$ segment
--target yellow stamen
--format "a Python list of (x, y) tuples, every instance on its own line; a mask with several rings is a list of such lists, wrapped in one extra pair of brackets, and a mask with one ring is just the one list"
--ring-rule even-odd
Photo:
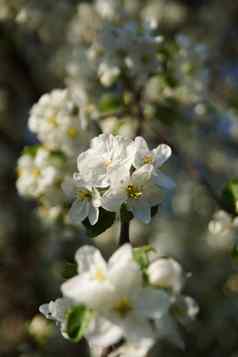
[(95, 273), (95, 277), (98, 282), (102, 282), (106, 280), (105, 274), (100, 270), (97, 270)]
[(58, 126), (57, 116), (55, 115), (50, 116), (48, 118), (48, 122), (51, 126), (55, 127), (59, 127)]
[(140, 198), (142, 196), (142, 192), (140, 191), (139, 190), (136, 186), (130, 185), (129, 184), (127, 188), (128, 196), (129, 198), (136, 199), (136, 200)]
[(105, 166), (107, 167), (111, 166), (112, 162), (112, 160), (105, 160)]
[(130, 301), (126, 298), (123, 298), (120, 300), (114, 305), (113, 310), (117, 313), (123, 318), (127, 316), (129, 312), (133, 309), (129, 302)]
[(153, 161), (153, 159), (151, 155), (146, 155), (144, 158), (144, 164), (151, 164)]
[(31, 172), (32, 176), (34, 177), (38, 177), (42, 174), (41, 173), (40, 169), (36, 168), (33, 168)]
[(77, 193), (77, 197), (81, 200), (91, 200), (92, 197), (90, 192), (88, 191), (78, 191)]
[(78, 130), (76, 128), (72, 127), (70, 127), (69, 129), (68, 127), (67, 134), (69, 137), (69, 138), (74, 139), (76, 138), (78, 134)]

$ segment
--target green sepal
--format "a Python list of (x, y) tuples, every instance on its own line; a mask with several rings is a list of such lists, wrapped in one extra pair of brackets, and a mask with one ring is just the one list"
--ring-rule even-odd
[(27, 155), (34, 158), (36, 155), (38, 150), (40, 149), (41, 145), (37, 144), (35, 145), (29, 146), (25, 146), (23, 150), (23, 155)]
[(93, 318), (93, 312), (84, 305), (79, 304), (73, 307), (67, 314), (66, 318), (67, 320), (65, 332), (71, 340), (75, 342), (79, 342), (84, 336), (87, 331), (92, 318)]
[(149, 245), (144, 245), (146, 246), (136, 248), (134, 249), (133, 254), (135, 260), (140, 267), (142, 271), (145, 271), (148, 267), (150, 263), (149, 254), (150, 253), (155, 251), (153, 247)]

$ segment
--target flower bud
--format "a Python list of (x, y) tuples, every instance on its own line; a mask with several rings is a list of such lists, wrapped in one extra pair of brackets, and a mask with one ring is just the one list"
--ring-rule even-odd
[(147, 272), (148, 274), (150, 284), (151, 284), (158, 287), (165, 288), (169, 288), (173, 290), (174, 292), (178, 292), (181, 290), (183, 283), (183, 278), (182, 269), (179, 263), (178, 263), (173, 259), (169, 258), (169, 259), (162, 258), (155, 261), (150, 265)]

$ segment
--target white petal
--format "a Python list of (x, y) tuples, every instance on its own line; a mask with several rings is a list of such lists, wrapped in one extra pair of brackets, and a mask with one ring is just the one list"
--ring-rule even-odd
[(62, 184), (62, 189), (64, 193), (67, 197), (68, 199), (72, 200), (75, 196), (75, 181), (70, 177), (66, 177), (63, 183)]
[(94, 187), (92, 189), (92, 203), (94, 207), (100, 207), (101, 205), (101, 196), (99, 191)]
[(129, 343), (145, 343), (145, 344), (149, 343), (153, 344), (154, 342), (155, 336), (151, 326), (148, 320), (142, 318), (132, 313), (130, 314), (129, 314), (127, 318), (123, 318), (118, 320), (117, 323), (118, 325), (123, 331), (124, 336)]
[(100, 153), (95, 151), (91, 149), (89, 149), (89, 150), (80, 154), (77, 161), (79, 173), (81, 178), (90, 186), (104, 187), (108, 184), (105, 183), (106, 177), (106, 169), (105, 160), (101, 154), (100, 156)]
[(171, 148), (167, 145), (166, 144), (162, 144), (157, 147), (157, 148), (153, 150), (155, 157), (155, 167), (158, 168), (164, 164), (170, 157), (172, 153), (172, 152)]
[(130, 244), (125, 244), (120, 248), (116, 251), (110, 259), (108, 265), (108, 276), (113, 285), (115, 286), (119, 294), (126, 297), (132, 293), (136, 293), (142, 286), (142, 275), (139, 267), (135, 261), (133, 255), (132, 248)]
[(131, 200), (129, 201), (128, 202), (128, 208), (133, 214), (135, 218), (141, 221), (146, 224), (150, 223), (151, 219), (151, 209), (148, 203), (147, 203), (143, 200), (134, 201), (136, 200)]
[(98, 311), (98, 310), (102, 310), (111, 305), (115, 300), (114, 292), (110, 284), (107, 280), (103, 281), (97, 281), (96, 279), (92, 279), (91, 275), (89, 273), (85, 273), (77, 276), (67, 281), (61, 286), (61, 290), (64, 296), (69, 298), (73, 300), (73, 302), (85, 304), (87, 306)]
[(163, 173), (159, 170), (157, 169), (153, 174), (152, 178), (156, 185), (161, 186), (161, 187), (170, 190), (175, 188), (175, 184), (173, 180), (169, 177)]
[(110, 322), (102, 317), (96, 316), (97, 317), (93, 320), (85, 337), (87, 338), (88, 342), (91, 347), (101, 347), (106, 348), (111, 346), (120, 340), (122, 336), (122, 330), (118, 326), (114, 325)]
[(107, 268), (106, 263), (99, 250), (92, 246), (86, 245), (78, 249), (75, 255), (75, 259), (78, 265), (78, 270), (79, 274), (85, 273), (90, 271), (93, 265), (94, 266), (99, 267), (105, 271), (106, 271)]
[(109, 189), (109, 190), (105, 192), (102, 198), (102, 207), (109, 211), (115, 212), (119, 211), (120, 208), (123, 202), (125, 202), (127, 198), (126, 191), (123, 189), (116, 191), (112, 189)]
[(135, 171), (134, 172), (132, 175), (131, 180), (132, 184), (133, 184), (140, 187), (145, 185), (150, 179), (153, 171), (153, 166), (149, 164), (145, 164), (147, 165), (144, 165)]
[(99, 215), (99, 209), (96, 207), (91, 206), (89, 212), (88, 217), (91, 225), (95, 225), (97, 223)]
[(150, 207), (156, 206), (162, 201), (163, 197), (163, 193), (161, 189), (151, 180), (145, 187), (144, 190), (144, 195), (143, 197), (144, 199)]
[(40, 306), (39, 310), (46, 318), (60, 322), (64, 322), (65, 318), (65, 314), (68, 309), (72, 306), (72, 302), (69, 299), (65, 298), (59, 298), (54, 301), (50, 301), (50, 303), (49, 304), (45, 304)]
[(170, 300), (169, 295), (165, 292), (164, 291), (151, 288), (144, 288), (141, 292), (141, 293), (136, 302), (136, 306), (138, 313), (145, 317), (155, 319), (160, 318), (165, 314), (167, 313), (170, 305)]
[(135, 150), (136, 150), (135, 155), (134, 162), (133, 164), (135, 168), (138, 168), (144, 165), (144, 160), (145, 156), (150, 156), (151, 154), (151, 153), (146, 142), (143, 137), (136, 137), (134, 142)]
[(80, 200), (76, 200), (71, 207), (69, 212), (69, 216), (70, 220), (73, 224), (77, 224), (83, 221), (88, 215), (90, 207), (90, 203), (89, 202), (85, 200), (81, 201)]

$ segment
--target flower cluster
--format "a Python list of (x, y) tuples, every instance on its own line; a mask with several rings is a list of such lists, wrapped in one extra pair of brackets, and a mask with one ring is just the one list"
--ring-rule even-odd
[(28, 198), (38, 199), (40, 203), (40, 210), (53, 209), (53, 216), (55, 216), (55, 211), (61, 211), (63, 207), (67, 202), (62, 190), (61, 186), (66, 177), (72, 175), (77, 155), (87, 147), (88, 143), (94, 132), (92, 125), (83, 120), (79, 115), (80, 109), (68, 90), (58, 89), (42, 96), (36, 104), (34, 104), (31, 110), (28, 124), (31, 131), (35, 134), (42, 144), (26, 147), (22, 155), (18, 160), (17, 175), (17, 188), (20, 194)]
[(18, 162), (17, 175), (18, 173), (17, 186), (19, 193), (26, 197), (51, 200), (51, 202), (58, 203), (62, 202), (63, 198), (63, 194), (61, 188), (61, 184), (64, 177), (63, 173), (66, 168), (64, 157), (58, 152), (51, 152), (40, 146), (26, 149)]
[(125, 138), (120, 136), (114, 136), (110, 134), (102, 134), (92, 140), (90, 148), (78, 156), (78, 172), (74, 174), (73, 178), (67, 178), (63, 184), (63, 190), (70, 199), (76, 197), (69, 214), (73, 223), (78, 223), (83, 221), (87, 216), (92, 226), (98, 221), (99, 211), (99, 207), (103, 207), (105, 210), (113, 212), (120, 212), (121, 205), (125, 204), (128, 210), (138, 219), (145, 223), (149, 223), (151, 219), (151, 208), (157, 206), (162, 201), (162, 194), (161, 189), (171, 189), (174, 185), (173, 181), (163, 173), (161, 172), (160, 167), (167, 161), (171, 154), (171, 150), (169, 146), (165, 144), (159, 145), (156, 149), (150, 150), (145, 140), (141, 137), (136, 137), (134, 141)]
[(133, 250), (130, 244), (125, 244), (118, 249), (106, 263), (99, 251), (92, 246), (84, 246), (77, 251), (75, 257), (78, 268), (78, 274), (64, 283), (61, 288), (63, 297), (40, 307), (40, 311), (47, 317), (60, 323), (62, 332), (65, 337), (77, 340), (83, 336), (88, 340), (90, 346), (94, 349), (103, 350), (120, 341), (126, 341), (131, 349), (145, 356), (156, 340), (163, 337), (174, 340), (179, 346), (183, 345), (176, 323), (176, 315), (179, 311), (180, 317), (193, 318), (199, 310), (191, 298), (181, 295), (181, 290), (184, 284), (184, 275), (180, 265), (171, 258), (159, 258), (155, 252), (151, 253), (148, 247), (137, 248)]
[[(164, 36), (160, 31), (157, 17), (160, 16), (156, 3), (133, 2), (133, 5), (126, 1), (95, 1), (90, 4), (81, 3), (68, 31), (68, 45), (65, 49), (65, 68), (67, 79), (67, 84), (79, 102), (82, 109), (81, 114), (98, 119), (105, 118), (105, 114), (115, 116), (120, 112), (120, 119), (127, 119), (128, 123), (142, 114), (151, 123), (159, 112), (160, 106), (165, 104), (169, 100), (173, 100), (185, 106), (192, 106), (204, 101), (207, 86), (208, 74), (204, 69), (203, 65), (206, 59), (206, 49), (204, 45), (194, 45), (193, 41), (185, 35), (169, 39)], [(143, 102), (143, 107), (138, 114), (138, 101)], [(99, 120), (100, 125), (104, 130), (103, 120)], [(119, 129), (115, 123), (114, 130)], [(70, 56), (66, 55), (70, 49)], [(88, 17), (91, 21), (87, 21)]]
[(38, 136), (39, 140), (45, 144), (50, 150), (60, 150), (69, 155), (75, 156), (89, 139), (85, 128), (87, 123), (81, 121), (79, 115), (80, 109), (67, 90), (53, 90), (51, 93), (43, 95), (38, 102), (32, 108), (29, 120), (29, 129)]
[(231, 250), (234, 245), (237, 246), (237, 242), (238, 220), (237, 216), (233, 217), (228, 213), (222, 210), (218, 210), (218, 211), (214, 213), (213, 217), (208, 226), (209, 233), (207, 239), (209, 245), (214, 249), (223, 250), (227, 251)]

